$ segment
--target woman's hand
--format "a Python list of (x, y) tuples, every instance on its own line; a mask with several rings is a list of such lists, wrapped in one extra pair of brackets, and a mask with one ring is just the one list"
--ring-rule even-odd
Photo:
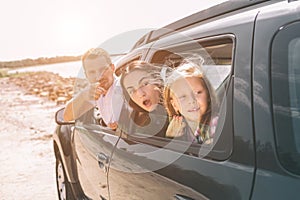
[(182, 116), (178, 116), (174, 115), (168, 126), (168, 128), (166, 132), (166, 137), (179, 137), (183, 135), (184, 134), (183, 129), (185, 128), (186, 124), (183, 120), (183, 118)]

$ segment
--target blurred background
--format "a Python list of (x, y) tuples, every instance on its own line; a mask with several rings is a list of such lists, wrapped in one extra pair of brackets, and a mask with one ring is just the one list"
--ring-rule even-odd
[(119, 34), (138, 29), (148, 29), (159, 28), (184, 17), (206, 8), (224, 1), (225, 0), (188, 0), (184, 1), (162, 0), (154, 0), (150, 1), (132, 0), (121, 1), (115, 0), (44, 0), (29, 0), (25, 1), (13, 0), (0, 0), (0, 22), (1, 26), (0, 43), (0, 61), (8, 61), (29, 58), (64, 56), (76, 56), (81, 54), (89, 48), (94, 47)]

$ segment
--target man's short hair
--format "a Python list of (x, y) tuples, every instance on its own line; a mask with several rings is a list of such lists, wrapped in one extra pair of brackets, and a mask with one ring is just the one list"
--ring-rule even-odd
[(82, 59), (83, 66), (86, 67), (84, 66), (84, 62), (87, 58), (92, 59), (94, 59), (102, 56), (104, 57), (106, 61), (109, 65), (113, 63), (112, 62), (109, 54), (104, 49), (100, 48), (92, 48), (87, 51), (87, 52), (83, 54)]

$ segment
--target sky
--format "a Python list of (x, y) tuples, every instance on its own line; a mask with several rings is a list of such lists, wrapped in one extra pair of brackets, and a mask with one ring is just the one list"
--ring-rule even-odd
[(80, 55), (90, 48), (96, 47), (114, 38), (127, 33), (135, 33), (134, 36), (139, 37), (145, 32), (154, 29), (162, 27), (170, 23), (213, 5), (223, 2), (225, 0), (186, 0), (182, 1), (168, 0), (96, 0), (28, 0), (24, 1), (16, 0), (0, 0), (0, 61), (9, 61), (30, 58), (65, 56), (67, 55), (74, 56)]

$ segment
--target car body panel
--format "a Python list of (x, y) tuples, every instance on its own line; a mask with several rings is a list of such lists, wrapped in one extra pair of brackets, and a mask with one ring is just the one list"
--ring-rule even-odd
[(107, 176), (110, 159), (112, 153), (115, 145), (117, 143), (119, 136), (113, 131), (108, 128), (102, 127), (98, 125), (77, 121), (75, 125), (74, 136), (73, 140), (74, 144), (73, 150), (76, 155), (76, 161), (77, 171), (80, 183), (83, 190), (88, 197), (94, 199), (102, 198), (109, 199), (108, 189)]
[(298, 199), (300, 185), (299, 176), (292, 174), (282, 167), (279, 160), (276, 152), (276, 148), (274, 130), (274, 126), (272, 117), (273, 113), (272, 109), (271, 86), (271, 53), (272, 43), (278, 32), (292, 22), (300, 21), (300, 2), (294, 2), (289, 3), (285, 2), (282, 2), (262, 10), (258, 16), (256, 27), (254, 45), (253, 79), (254, 89), (253, 93), (254, 113), (257, 162), (257, 169), (253, 193), (253, 199), (295, 199), (297, 193)]
[[(204, 24), (192, 29), (175, 34), (167, 38), (163, 38), (152, 45), (149, 53), (145, 60), (150, 61), (155, 52), (160, 49), (166, 49), (171, 45), (175, 46), (181, 43), (193, 41), (191, 39), (207, 38), (210, 36), (216, 36), (225, 35), (229, 33), (234, 35), (236, 39), (235, 56), (236, 58), (243, 55), (243, 60), (238, 59), (234, 60), (234, 78), (232, 83), (234, 88), (234, 106), (230, 112), (238, 123), (234, 125), (234, 143), (233, 152), (229, 160), (223, 161), (214, 161), (184, 154), (180, 155), (176, 152), (152, 146), (147, 146), (133, 140), (121, 138), (114, 153), (108, 177), (110, 185), (110, 194), (113, 199), (122, 199), (122, 194), (126, 191), (132, 195), (134, 199), (154, 199), (159, 196), (163, 199), (172, 199), (177, 194), (186, 196), (193, 199), (200, 199), (204, 198), (215, 199), (247, 199), (251, 196), (252, 184), (255, 168), (254, 144), (252, 126), (251, 95), (251, 63), (252, 35), (254, 27), (254, 22), (258, 11), (249, 11), (251, 12), (217, 20), (216, 24)], [(148, 148), (152, 148), (150, 156), (143, 152)], [(153, 168), (158, 169), (140, 173), (140, 169), (151, 169)], [(165, 155), (175, 159), (166, 163), (167, 158), (161, 155)], [(159, 179), (164, 176), (164, 181), (159, 181), (156, 186), (152, 184)], [(115, 182), (120, 177), (122, 177), (122, 181)], [(132, 163), (140, 163), (138, 166), (132, 165)], [(147, 159), (142, 162), (146, 155)], [(130, 173), (131, 170), (136, 173)], [(232, 123), (231, 119), (228, 123)]]
[[(73, 173), (77, 171), (74, 167), (74, 160), (72, 156), (71, 137), (71, 127), (68, 125), (58, 125), (56, 128), (55, 133), (53, 136), (55, 152), (61, 154), (61, 158), (64, 165), (66, 171), (66, 175), (69, 182), (73, 183), (77, 181), (76, 173)], [(58, 156), (57, 154), (56, 157)]]

